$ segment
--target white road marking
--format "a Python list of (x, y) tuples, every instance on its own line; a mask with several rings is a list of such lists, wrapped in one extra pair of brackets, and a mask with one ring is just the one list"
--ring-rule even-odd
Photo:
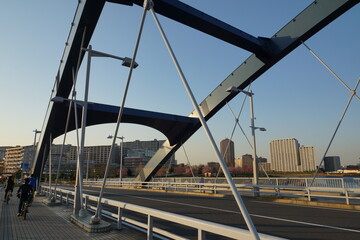
[(305, 208), (311, 208), (327, 210), (336, 211), (346, 212), (359, 213), (360, 215), (360, 211), (355, 210), (343, 209), (329, 208), (317, 206), (300, 205), (296, 205), (287, 203), (271, 202), (259, 201), (253, 200), (252, 202), (262, 203), (267, 204), (281, 205), (286, 206), (300, 207)]
[(253, 214), (250, 214), (251, 216), (263, 218), (274, 220), (289, 222), (294, 223), (302, 224), (307, 225), (320, 227), (333, 229), (347, 231), (353, 232), (360, 233), (360, 230), (351, 229), (338, 227), (325, 225), (320, 224), (310, 223), (299, 221), (292, 220), (279, 218), (265, 216)]

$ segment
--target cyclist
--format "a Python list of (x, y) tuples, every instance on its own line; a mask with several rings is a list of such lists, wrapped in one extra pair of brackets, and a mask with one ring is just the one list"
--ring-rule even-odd
[[(33, 190), (34, 194), (36, 190), (36, 180), (37, 180), (35, 176), (34, 178), (34, 174), (31, 174), (30, 180), (29, 184), (32, 186)], [(29, 206), (31, 206), (31, 204), (34, 198), (34, 196), (32, 196), (30, 200), (29, 198)]]
[(31, 196), (31, 193), (34, 193), (34, 191), (31, 185), (29, 184), (30, 180), (31, 179), (27, 178), (25, 179), (25, 183), (20, 186), (17, 192), (17, 195), (20, 199), (18, 210), (18, 212), (17, 216), (19, 216), (21, 215), (21, 211), (22, 207), (25, 202), (25, 201), (29, 201)]
[(11, 175), (10, 177), (9, 175), (8, 179), (5, 184), (6, 185), (5, 189), (5, 193), (4, 202), (6, 202), (7, 196), (8, 194), (12, 194), (14, 186), (14, 182)]

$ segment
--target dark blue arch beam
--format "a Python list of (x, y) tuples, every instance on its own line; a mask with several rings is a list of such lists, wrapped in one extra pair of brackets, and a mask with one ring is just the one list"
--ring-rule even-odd
[[(131, 123), (151, 127), (163, 133), (171, 144), (176, 144), (179, 140), (183, 133), (188, 131), (194, 127), (199, 121), (197, 118), (193, 118), (176, 115), (136, 109), (130, 108), (124, 108), (122, 119), (122, 123)], [(87, 122), (86, 126), (91, 126), (109, 123), (116, 123), (120, 107), (110, 105), (88, 102)], [(61, 98), (57, 98), (54, 102), (54, 106), (57, 110), (56, 121), (56, 128), (53, 128), (51, 133), (53, 139), (65, 133), (65, 129), (70, 102), (70, 100)], [(73, 131), (76, 127), (75, 122), (75, 104), (72, 104), (67, 132)], [(76, 109), (78, 117), (78, 126), (81, 127), (82, 106), (83, 102), (77, 100)], [(39, 173), (41, 165), (35, 165), (34, 174)]]
[[(101, 13), (106, 1), (104, 0), (80, 0), (74, 18), (72, 22), (68, 38), (65, 44), (65, 48), (61, 59), (54, 89), (51, 98), (58, 97), (68, 98), (73, 85), (73, 74), (77, 67), (78, 61), (82, 62), (84, 54), (81, 50), (82, 47), (87, 47), (89, 43)], [(227, 42), (255, 53), (263, 58), (267, 57), (270, 53), (266, 40), (254, 37), (223, 22), (191, 7), (177, 0), (154, 0), (154, 7), (155, 11), (176, 21), (178, 21), (200, 31), (204, 32)], [(53, 102), (49, 102), (38, 145), (35, 156), (34, 164), (35, 174), (38, 174), (44, 154), (47, 155), (45, 145), (49, 144), (50, 134), (56, 130), (60, 124), (57, 119), (59, 119), (61, 110), (60, 106), (56, 106)], [(110, 2), (132, 6), (134, 4), (141, 6), (143, 5), (143, 0), (111, 0)]]
[[(127, 123), (137, 124), (153, 128), (164, 134), (171, 144), (175, 144), (179, 141), (179, 137), (182, 133), (187, 131), (200, 121), (196, 118), (187, 117), (176, 115), (156, 112), (124, 107), (122, 122)], [(86, 126), (91, 126), (109, 123), (115, 123), (117, 120), (120, 107), (111, 105), (88, 102), (87, 122)], [(53, 139), (65, 133), (65, 125), (70, 102), (71, 101), (65, 98), (62, 102), (58, 102), (54, 103), (59, 107), (58, 127), (52, 132)], [(75, 104), (72, 104), (70, 118), (67, 132), (74, 131), (76, 127), (75, 122)], [(78, 126), (81, 126), (82, 106), (83, 101), (76, 101), (76, 109), (78, 117)]]
[[(180, 23), (200, 31), (209, 35), (246, 50), (255, 54), (260, 58), (268, 58), (272, 56), (271, 43), (267, 38), (255, 37), (228, 24), (180, 1), (168, 0), (153, 0), (155, 12)], [(137, 5), (143, 6), (143, 0), (133, 0), (132, 2)], [(124, 2), (120, 0), (110, 0), (109, 2), (119, 3)], [(227, 4), (225, 2), (218, 4)]]

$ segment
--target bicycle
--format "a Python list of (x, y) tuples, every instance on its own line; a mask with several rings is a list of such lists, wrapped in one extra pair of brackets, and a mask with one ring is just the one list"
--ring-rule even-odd
[(7, 205), (9, 201), (11, 196), (12, 196), (12, 192), (9, 192), (7, 195), (6, 201)]
[(20, 216), (23, 216), (23, 219), (26, 220), (26, 216), (28, 212), (28, 204), (29, 206), (28, 200), (25, 200), (22, 205)]

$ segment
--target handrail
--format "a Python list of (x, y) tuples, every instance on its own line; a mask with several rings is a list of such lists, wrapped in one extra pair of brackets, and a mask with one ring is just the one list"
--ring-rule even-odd
[[(329, 187), (322, 187), (315, 184), (311, 187), (295, 185), (291, 186), (287, 185), (273, 185), (262, 184), (256, 185), (258, 192), (264, 195), (289, 196), (295, 196), (306, 197), (310, 202), (312, 197), (316, 197), (344, 199), (349, 206), (351, 200), (360, 200), (360, 198), (356, 195), (360, 195), (360, 188), (345, 188), (347, 187), (340, 188), (335, 186)], [(216, 194), (221, 193), (226, 193), (230, 191), (228, 183), (212, 183), (168, 182), (148, 182), (126, 181), (121, 182), (115, 181), (113, 182), (109, 181), (106, 186), (119, 187), (124, 187), (148, 189), (159, 189), (167, 191), (197, 192)], [(254, 185), (249, 183), (250, 184), (235, 184), (239, 192), (244, 193), (252, 193), (254, 190)], [(84, 184), (94, 186), (98, 185), (98, 181), (85, 181)], [(277, 181), (277, 183), (281, 183), (281, 181)], [(322, 195), (318, 195), (319, 191)], [(335, 192), (339, 195), (334, 195)]]
[[(234, 239), (253, 239), (249, 231), (242, 229), (211, 222), (177, 214), (149, 208), (127, 203), (104, 198), (101, 199), (102, 204), (123, 209), (145, 215), (149, 218), (153, 218), (160, 219), (178, 224), (195, 229), (203, 234), (198, 234), (206, 237), (206, 233), (210, 233)], [(117, 214), (102, 210), (102, 215), (109, 218), (116, 220), (120, 219), (125, 222), (146, 229), (150, 226), (128, 218), (125, 218)], [(151, 226), (151, 229), (149, 230), (173, 239), (185, 239), (185, 238), (158, 228)], [(59, 197), (63, 202), (63, 193), (67, 194), (67, 200), (69, 195), (74, 195), (74, 192), (69, 190), (63, 189), (58, 187), (56, 192), (52, 195)], [(85, 208), (95, 210), (96, 207), (88, 205), (88, 200), (97, 201), (98, 197), (91, 195), (83, 194)], [(264, 234), (259, 234), (261, 239), (268, 240), (285, 239)], [(53, 190), (46, 186), (41, 187), (48, 192)]]

